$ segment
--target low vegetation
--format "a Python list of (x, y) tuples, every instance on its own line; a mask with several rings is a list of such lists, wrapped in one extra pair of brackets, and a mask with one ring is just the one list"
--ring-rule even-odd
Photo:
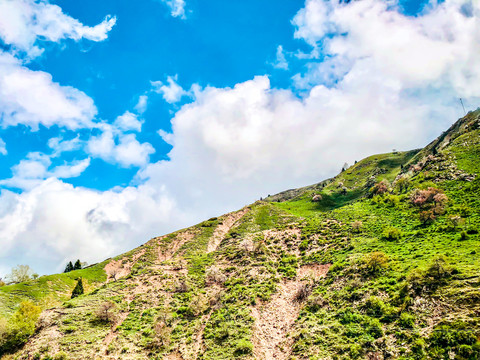
[(119, 359), (263, 359), (267, 358), (298, 359), (442, 359), (471, 360), (480, 358), (480, 260), (478, 256), (480, 217), (480, 150), (478, 122), (479, 112), (469, 114), (438, 140), (421, 150), (371, 156), (344, 170), (336, 177), (311, 186), (282, 193), (257, 202), (237, 212), (210, 219), (190, 228), (151, 240), (137, 249), (95, 266), (0, 287), (0, 309), (3, 320), (0, 324), (0, 352), (17, 359), (88, 358), (95, 356)]

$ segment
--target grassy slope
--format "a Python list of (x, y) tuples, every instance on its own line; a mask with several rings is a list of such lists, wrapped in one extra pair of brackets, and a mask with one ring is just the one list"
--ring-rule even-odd
[(76, 284), (76, 280), (81, 276), (84, 280), (85, 291), (90, 291), (105, 281), (106, 275), (103, 268), (107, 262), (103, 262), (82, 270), (77, 270), (67, 273), (42, 276), (36, 280), (33, 280), (28, 282), (0, 287), (0, 316), (6, 317), (13, 313), (16, 307), (21, 301), (30, 300), (40, 305), (44, 308), (52, 307), (70, 298), (72, 290)]
[[(60, 351), (75, 359), (92, 358), (161, 359), (169, 354), (175, 359), (214, 359), (253, 358), (255, 320), (250, 310), (270, 301), (281, 283), (293, 281), (301, 267), (308, 264), (332, 264), (326, 278), (314, 280), (309, 297), (298, 305), (299, 316), (289, 331), (286, 346), (291, 348), (293, 359), (347, 359), (360, 358), (447, 359), (451, 355), (459, 359), (475, 359), (479, 357), (480, 270), (478, 229), (480, 224), (480, 181), (454, 180), (465, 174), (480, 174), (479, 155), (479, 130), (473, 130), (456, 137), (419, 170), (409, 173), (410, 185), (401, 191), (394, 188), (391, 194), (369, 197), (369, 186), (383, 179), (392, 182), (402, 172), (401, 165), (417, 163), (430, 153), (413, 152), (376, 155), (363, 160), (334, 179), (296, 192), (286, 201), (256, 202), (225, 235), (217, 251), (206, 254), (207, 244), (226, 217), (211, 219), (198, 225), (149, 242), (143, 246), (117, 258), (127, 262), (136, 259), (131, 274), (115, 282), (103, 283), (106, 276), (101, 265), (81, 275), (92, 281), (101, 281), (102, 285), (88, 294), (66, 302), (60, 308), (46, 312), (38, 333), (25, 348), (15, 355), (20, 359), (36, 356), (45, 359)], [(64, 300), (75, 273), (52, 276), (49, 282), (42, 278), (33, 283), (0, 288), (2, 299), (9, 293), (39, 300), (54, 291), (58, 299)], [(409, 195), (415, 188), (442, 188), (450, 199), (444, 211), (433, 224), (425, 226), (418, 219), (419, 210), (410, 204)], [(437, 255), (444, 255), (449, 275), (441, 279), (428, 279), (422, 271), (429, 269)], [(366, 260), (376, 250), (385, 253), (388, 258), (387, 266), (374, 274), (366, 268)], [(113, 324), (99, 321), (96, 312), (104, 301), (114, 301), (117, 322)], [(384, 239), (383, 231), (391, 227), (401, 230), (401, 238), (393, 240)], [(456, 228), (451, 228), (448, 218), (459, 214), (465, 221)], [(361, 221), (364, 225), (359, 232), (352, 228), (353, 221)], [(322, 194), (322, 201), (315, 203), (311, 201), (313, 194)], [(50, 284), (46, 292), (42, 284)]]

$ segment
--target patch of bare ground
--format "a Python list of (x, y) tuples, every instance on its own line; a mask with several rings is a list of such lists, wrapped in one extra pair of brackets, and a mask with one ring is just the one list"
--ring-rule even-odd
[(300, 267), (297, 272), (297, 278), (302, 279), (307, 277), (312, 278), (318, 278), (325, 277), (331, 265), (332, 264), (313, 264), (309, 265), (305, 265)]
[(295, 294), (298, 290), (299, 285), (298, 281), (293, 280), (279, 284), (277, 292), (268, 303), (252, 309), (252, 315), (255, 320), (253, 340), (254, 348), (254, 355), (255, 359), (263, 359), (267, 360), (274, 359), (281, 360), (288, 359), (291, 353), (291, 340), (287, 339), (287, 335), (298, 316), (300, 308), (294, 301)]
[(164, 357), (163, 360), (184, 360), (184, 359), (179, 352), (174, 352)]
[[(195, 237), (195, 232), (186, 230), (188, 231), (179, 232), (176, 236), (167, 246), (159, 246), (158, 255), (158, 260), (161, 262), (171, 260), (183, 245), (191, 240)], [(163, 237), (158, 240), (164, 239)], [(163, 244), (158, 244), (161, 245)]]
[(128, 312), (124, 312), (117, 315), (114, 323), (113, 323), (111, 328), (109, 332), (106, 336), (103, 341), (103, 346), (101, 351), (99, 352), (102, 354), (108, 355), (108, 347), (112, 341), (116, 338), (118, 334), (117, 329), (123, 322), (127, 317), (129, 313)]
[(26, 354), (29, 359), (45, 344), (45, 340), (47, 337), (50, 350), (54, 352), (59, 352), (59, 346), (58, 341), (63, 335), (59, 330), (57, 323), (57, 321), (62, 314), (62, 313), (54, 309), (50, 309), (43, 311), (38, 322), (38, 330), (36, 334), (32, 337), (30, 339), (25, 347), (27, 350)]
[(208, 244), (207, 249), (207, 253), (215, 251), (221, 243), (225, 236), (235, 224), (239, 220), (250, 210), (248, 208), (244, 208), (241, 210), (236, 212), (230, 213), (222, 217), (222, 221), (216, 228)]
[(145, 252), (144, 248), (134, 255), (130, 259), (126, 257), (119, 260), (113, 260), (108, 263), (104, 268), (107, 275), (107, 283), (110, 281), (115, 281), (120, 278), (124, 277), (130, 274), (131, 271), (136, 262)]
[(274, 360), (285, 360), (290, 358), (292, 351), (293, 339), (289, 338), (288, 335), (294, 324), (299, 314), (302, 304), (296, 300), (299, 290), (306, 285), (310, 279), (314, 280), (326, 276), (326, 275), (331, 264), (322, 265), (316, 264), (303, 266), (299, 268), (297, 278), (294, 280), (285, 281), (279, 284), (277, 291), (269, 302), (261, 304), (252, 309), (252, 315), (255, 319), (253, 340), (254, 348), (254, 355), (255, 359)]

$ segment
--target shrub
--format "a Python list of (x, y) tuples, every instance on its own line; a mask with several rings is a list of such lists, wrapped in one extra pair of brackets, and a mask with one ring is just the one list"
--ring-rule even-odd
[(302, 303), (307, 300), (312, 291), (312, 287), (311, 284), (307, 283), (304, 283), (298, 288), (294, 296), (293, 301), (298, 303)]
[(419, 219), (422, 224), (425, 225), (430, 224), (434, 222), (436, 218), (436, 216), (433, 210), (424, 210), (426, 211), (421, 211), (418, 216)]
[(439, 286), (444, 284), (451, 275), (457, 273), (457, 270), (449, 265), (444, 256), (438, 256), (433, 258), (427, 269), (423, 270), (418, 268), (411, 271), (407, 277), (407, 283), (409, 288), (414, 292), (418, 294), (425, 290), (435, 290)]
[(98, 309), (97, 308), (96, 315), (97, 319), (102, 322), (113, 322), (115, 317), (113, 313), (113, 311), (116, 307), (115, 303), (114, 303), (110, 301), (105, 301), (107, 302), (102, 303)]
[(171, 337), (172, 329), (163, 321), (158, 321), (154, 326), (154, 335), (153, 339), (147, 346), (148, 348), (160, 350), (166, 348), (170, 345), (171, 341)]
[(372, 252), (372, 253), (365, 255), (364, 260), (365, 265), (368, 272), (372, 274), (376, 274), (380, 272), (381, 270), (386, 268), (388, 265), (388, 256), (382, 252)]
[(383, 331), (382, 326), (379, 320), (374, 318), (367, 318), (366, 323), (366, 330), (368, 334), (375, 338), (379, 338), (383, 335)]
[(382, 233), (382, 237), (387, 240), (393, 241), (395, 240), (399, 240), (402, 236), (402, 231), (394, 227), (388, 227), (390, 228), (386, 228)]
[(427, 220), (426, 215), (430, 215), (430, 221), (433, 214), (434, 215), (439, 215), (443, 214), (445, 206), (448, 201), (448, 197), (444, 194), (442, 190), (432, 187), (423, 190), (415, 189), (410, 195), (410, 200), (413, 205), (425, 209), (430, 209), (432, 213), (428, 214), (424, 214), (424, 219)]
[(179, 280), (176, 285), (174, 291), (177, 293), (185, 293), (189, 291), (189, 288), (187, 284), (185, 279), (181, 279), (183, 280)]
[(10, 352), (27, 342), (28, 338), (34, 333), (37, 320), (41, 312), (40, 308), (30, 301), (25, 301), (20, 303), (19, 307), (14, 314), (9, 320), (8, 322), (3, 321), (0, 325), (0, 355)]
[(400, 196), (394, 195), (386, 195), (383, 200), (385, 205), (392, 207), (397, 207), (400, 202)]
[(358, 220), (352, 222), (351, 226), (353, 231), (357, 233), (361, 232), (361, 231), (363, 227), (363, 222)]
[(245, 339), (242, 339), (238, 340), (235, 346), (235, 352), (234, 350), (235, 355), (240, 355), (251, 354), (253, 351), (253, 345), (249, 340)]
[(207, 310), (209, 306), (209, 302), (206, 296), (202, 294), (197, 294), (199, 295), (194, 296), (189, 305), (190, 310), (191, 312), (194, 316), (198, 316), (202, 314)]
[(389, 182), (385, 179), (375, 184), (370, 191), (371, 191), (372, 194), (376, 195), (380, 195), (384, 194), (389, 191), (390, 186)]
[(397, 180), (395, 184), (395, 188), (401, 193), (408, 189), (408, 188), (410, 185), (410, 181), (408, 177), (404, 176), (402, 176)]
[(209, 284), (213, 284), (215, 283), (221, 285), (226, 281), (226, 277), (218, 267), (214, 266), (211, 266), (206, 272), (206, 283)]

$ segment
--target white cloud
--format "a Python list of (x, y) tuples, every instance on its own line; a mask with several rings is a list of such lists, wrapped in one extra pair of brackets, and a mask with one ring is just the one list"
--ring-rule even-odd
[(20, 64), (19, 60), (8, 54), (0, 51), (0, 126), (5, 127), (23, 124), (36, 130), (40, 124), (47, 127), (57, 125), (71, 129), (78, 129), (92, 126), (92, 118), (96, 115), (97, 111), (92, 99), (79, 90), (69, 86), (63, 86), (52, 81), (52, 76), (46, 72), (30, 70)]
[(116, 22), (116, 18), (107, 16), (104, 21), (99, 24), (92, 27), (86, 26), (81, 23), (77, 20), (63, 13), (61, 8), (56, 5), (50, 4), (46, 1), (24, 0), (4, 0), (0, 2), (0, 36), (6, 44), (12, 45), (17, 50), (25, 52), (31, 57), (39, 56), (43, 50), (36, 45), (37, 40), (57, 42), (63, 39), (69, 38), (77, 41), (81, 39), (85, 39), (93, 41), (102, 41), (106, 39), (110, 30), (112, 29)]
[(135, 109), (139, 114), (143, 114), (146, 110), (148, 105), (148, 96), (146, 95), (140, 95), (137, 103)]
[(124, 114), (116, 118), (115, 123), (114, 121), (114, 126), (122, 131), (135, 131), (139, 132), (140, 131), (142, 126), (142, 122), (138, 119), (137, 115), (134, 114), (128, 111), (127, 110)]
[(135, 134), (125, 134), (119, 131), (114, 127), (104, 124), (102, 133), (89, 139), (86, 144), (86, 150), (91, 156), (100, 158), (105, 161), (117, 164), (123, 167), (138, 166), (145, 166), (149, 161), (149, 156), (155, 152), (154, 148), (148, 143), (140, 143), (136, 138)]
[(178, 75), (172, 76), (167, 76), (167, 84), (162, 83), (164, 82), (158, 81), (151, 81), (153, 91), (162, 95), (165, 101), (171, 104), (174, 103), (179, 102), (183, 96), (188, 96), (191, 94), (186, 91), (177, 83)]
[(136, 188), (126, 188), (118, 192), (112, 191), (100, 192), (71, 186), (51, 177), (30, 191), (19, 195), (3, 189), (0, 196), (0, 229), (2, 249), (0, 261), (4, 266), (15, 266), (13, 255), (17, 249), (21, 249), (21, 262), (30, 264), (39, 273), (63, 270), (64, 262), (74, 257), (92, 263), (117, 254), (143, 242), (152, 234), (175, 229), (186, 221), (176, 212), (175, 202), (159, 189), (153, 189), (147, 186)]
[(32, 152), (27, 155), (28, 156), (16, 165), (12, 167), (13, 178), (0, 180), (0, 185), (20, 189), (29, 190), (41, 184), (45, 179), (53, 177), (54, 178), (63, 179), (77, 177), (83, 173), (90, 164), (90, 158), (82, 160), (75, 160), (69, 163), (65, 163), (64, 165), (55, 166), (50, 169), (52, 162), (50, 156), (37, 152)]
[(186, 5), (185, 0), (159, 0), (163, 3), (169, 8), (171, 12), (171, 16), (176, 17), (178, 17), (182, 19), (185, 19), (185, 7)]
[(5, 143), (3, 139), (0, 138), (0, 154), (3, 155), (7, 155), (6, 143)]
[(86, 158), (86, 159), (74, 161), (69, 164), (56, 166), (49, 174), (49, 176), (62, 179), (78, 177), (89, 167), (90, 163), (90, 158)]
[[(480, 34), (477, 30), (480, 25), (480, 3), (466, 0), (451, 0), (440, 3), (433, 2), (420, 17), (405, 16), (397, 11), (397, 2), (393, 1), (368, 0), (352, 2), (348, 4), (319, 0), (307, 0), (305, 8), (298, 13), (293, 22), (297, 28), (295, 36), (303, 39), (315, 47), (321, 44), (324, 52), (332, 58), (330, 65), (340, 69), (345, 73), (355, 72), (356, 65), (367, 59), (372, 63), (372, 70), (382, 73), (388, 79), (396, 79), (404, 87), (448, 87), (462, 97), (476, 96), (480, 94), (480, 67), (480, 59), (478, 55), (480, 48)], [(322, 72), (312, 65), (312, 73)], [(467, 13), (464, 5), (469, 5), (470, 9)], [(350, 68), (345, 69), (345, 64), (349, 64)], [(319, 68), (326, 64), (320, 63)]]
[(51, 157), (59, 157), (62, 153), (67, 152), (79, 150), (83, 147), (84, 142), (79, 139), (81, 138), (77, 135), (74, 139), (66, 140), (62, 137), (53, 137), (48, 140), (48, 147), (53, 150)]
[(279, 69), (288, 70), (289, 65), (286, 59), (284, 51), (283, 46), (279, 45), (277, 48), (276, 55), (276, 60), (274, 64), (273, 65), (274, 67)]

